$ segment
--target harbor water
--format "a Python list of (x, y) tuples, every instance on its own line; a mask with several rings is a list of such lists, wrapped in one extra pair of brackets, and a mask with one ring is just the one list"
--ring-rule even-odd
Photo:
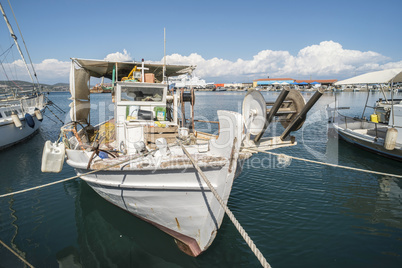
[[(275, 267), (402, 267), (402, 180), (388, 176), (376, 175), (298, 161), (279, 161), (276, 157), (265, 154), (256, 154), (245, 163), (243, 173), (234, 182), (228, 206), (270, 264)], [(172, 238), (158, 229), (111, 204), (98, 195), (82, 180), (76, 179), (48, 187), (0, 199), (0, 239), (35, 267), (260, 267), (258, 261), (226, 215), (215, 240), (206, 252), (195, 258), (186, 255), (179, 250)], [(362, 150), (337, 139), (328, 128), (327, 105), (334, 102), (334, 93), (325, 93), (309, 113), (304, 126), (295, 135), (298, 142), (296, 146), (278, 149), (273, 152), (335, 164), (402, 175), (402, 164)], [(39, 134), (27, 141), (0, 152), (0, 194), (16, 191), (75, 176), (74, 170), (65, 163), (61, 174), (40, 173), (42, 151), (45, 140), (57, 140), (61, 123), (47, 110)], [(222, 109), (241, 112), (242, 102), (246, 92), (196, 92), (195, 118), (202, 120), (217, 120), (216, 111)], [(114, 114), (110, 94), (91, 94), (92, 124), (109, 119)], [(353, 106), (341, 112), (347, 115), (361, 117), (367, 92), (345, 92), (335, 94), (340, 106)], [(24, 267), (23, 263), (0, 244), (0, 267)], [(51, 93), (48, 98), (67, 112), (69, 93)], [(217, 132), (217, 126), (199, 122), (196, 127), (205, 132)], [(280, 135), (283, 128), (279, 122), (268, 127), (267, 134)], [(274, 101), (280, 92), (262, 92), (267, 101)], [(378, 93), (370, 93), (369, 105), (383, 95)], [(55, 113), (62, 121), (66, 120), (66, 114)], [(313, 93), (302, 93), (308, 99)], [(368, 118), (371, 112), (368, 108), (365, 113)]]

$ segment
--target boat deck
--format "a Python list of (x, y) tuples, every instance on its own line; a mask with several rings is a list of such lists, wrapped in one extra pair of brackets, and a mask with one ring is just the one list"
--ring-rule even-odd
[(381, 127), (376, 129), (365, 129), (361, 128), (357, 129), (350, 129), (353, 131), (359, 134), (367, 135), (379, 138), (385, 139), (387, 130), (389, 128), (385, 127)]

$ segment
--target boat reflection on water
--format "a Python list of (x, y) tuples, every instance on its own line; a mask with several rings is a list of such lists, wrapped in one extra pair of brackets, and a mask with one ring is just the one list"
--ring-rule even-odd
[[(402, 209), (401, 205), (402, 188), (402, 184), (400, 180), (396, 178), (386, 176), (378, 177), (378, 188), (377, 192), (368, 192), (364, 195), (361, 193), (371, 187), (362, 185), (358, 195), (343, 200), (344, 213), (363, 220), (358, 224), (350, 228), (356, 238), (363, 236), (376, 237), (376, 246), (383, 248), (382, 254), (398, 257), (400, 257), (400, 239), (399, 235), (395, 233), (395, 229), (402, 229)], [(351, 186), (349, 191), (354, 191), (355, 186)], [(375, 183), (377, 181), (372, 181), (367, 184)]]
[(174, 244), (174, 240), (168, 235), (161, 232), (155, 227), (133, 216), (127, 212), (119, 209), (99, 196), (84, 182), (78, 181), (77, 197), (75, 202), (76, 206), (75, 214), (77, 230), (77, 240), (78, 248), (71, 246), (65, 248), (55, 254), (60, 267), (95, 267), (99, 266), (110, 267), (164, 267), (171, 266), (178, 263), (186, 267), (195, 266), (195, 259), (184, 254)]
[(387, 226), (395, 228), (402, 229), (402, 210), (401, 206), (402, 188), (402, 182), (400, 179), (388, 176), (383, 176), (378, 179), (379, 184), (378, 195), (376, 202), (375, 201), (373, 205), (372, 222), (377, 221), (383, 223)]
[[(337, 169), (338, 176), (333, 178), (333, 184), (330, 188), (337, 202), (344, 208), (343, 212), (348, 215), (365, 220), (359, 225), (354, 225), (353, 228), (362, 234), (391, 237), (395, 235), (391, 228), (402, 229), (402, 209), (401, 205), (402, 187), (402, 181), (397, 178), (389, 176), (381, 176), (358, 172), (351, 173), (344, 170)], [(337, 164), (359, 168), (366, 170), (374, 170), (398, 174), (398, 162), (393, 160), (384, 159), (380, 156), (372, 154), (349, 145), (347, 142), (339, 139), (337, 133), (333, 128), (329, 127), (328, 132), (327, 153), (330, 153), (328, 159), (328, 163)], [(394, 162), (395, 168), (391, 170), (389, 168)], [(344, 180), (348, 182), (347, 184), (339, 182), (339, 180)], [(341, 184), (343, 189), (337, 189)], [(342, 156), (348, 157), (342, 160)]]

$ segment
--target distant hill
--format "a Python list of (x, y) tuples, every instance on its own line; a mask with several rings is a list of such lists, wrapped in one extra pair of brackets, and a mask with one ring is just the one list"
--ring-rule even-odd
[(57, 83), (53, 85), (53, 87), (58, 86), (69, 86), (69, 84), (67, 83)]
[[(33, 88), (33, 84), (31, 82), (21, 81), (20, 80), (8, 81), (2, 80), (4, 81), (0, 81), (0, 92), (4, 92), (8, 90), (8, 88), (13, 88), (18, 87), (22, 88), (26, 90)], [(69, 89), (69, 84), (67, 83), (59, 83), (52, 85), (44, 84), (40, 84), (41, 89), (45, 92), (58, 91), (68, 91)]]

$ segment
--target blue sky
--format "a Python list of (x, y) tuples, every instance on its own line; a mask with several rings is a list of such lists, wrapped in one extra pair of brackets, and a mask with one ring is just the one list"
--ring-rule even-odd
[[(341, 79), (369, 71), (391, 68), (402, 67), (400, 10), (402, 10), (402, 0), (373, 1), (369, 0), (307, 1), (288, 0), (276, 1), (189, 1), (112, 1), (72, 0), (34, 1), (10, 0), (41, 82), (45, 83), (68, 82), (69, 57), (97, 59), (114, 56), (128, 60), (162, 61), (163, 53), (163, 28), (166, 28), (168, 64), (197, 64), (196, 74), (210, 82), (247, 82), (264, 77), (290, 77), (298, 79)], [(4, 21), (0, 21), (0, 55), (11, 43)], [(0, 0), (11, 22), (12, 14), (6, 0)], [(14, 51), (14, 58), (7, 58), (4, 63), (19, 59)], [(14, 77), (27, 80), (21, 72)], [(0, 80), (5, 80), (4, 74), (0, 71)], [(14, 23), (14, 31), (19, 31)]]

